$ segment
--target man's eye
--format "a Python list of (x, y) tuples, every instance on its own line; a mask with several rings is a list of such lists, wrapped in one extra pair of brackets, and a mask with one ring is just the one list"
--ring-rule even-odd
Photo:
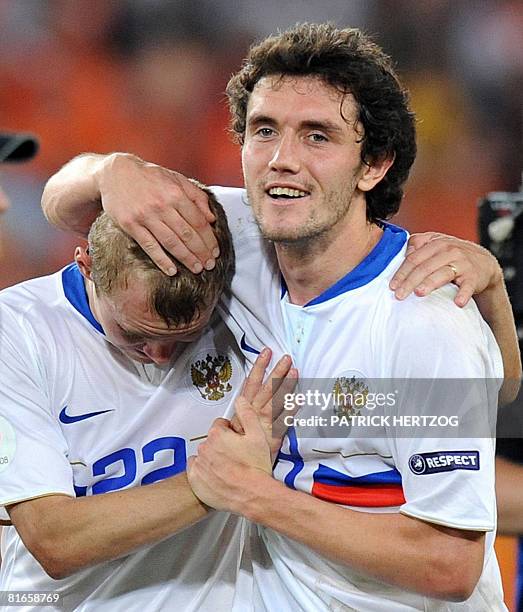
[(127, 345), (134, 347), (136, 347), (143, 346), (144, 342), (144, 340), (137, 337), (130, 337), (124, 336), (124, 339)]
[(129, 344), (134, 345), (142, 344), (145, 342), (144, 341), (143, 337), (139, 336), (138, 335), (129, 333), (124, 330), (119, 326), (118, 326), (121, 334), (125, 341)]
[(263, 137), (268, 137), (273, 135), (274, 134), (274, 130), (271, 128), (266, 127), (262, 127), (255, 133)]
[(309, 135), (309, 139), (316, 143), (327, 142), (327, 138), (324, 134), (318, 133), (312, 133)]

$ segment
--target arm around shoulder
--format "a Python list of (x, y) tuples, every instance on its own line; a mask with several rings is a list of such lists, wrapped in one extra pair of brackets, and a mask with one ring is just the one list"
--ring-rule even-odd
[(218, 244), (211, 225), (216, 219), (209, 207), (207, 195), (201, 188), (179, 173), (145, 161), (131, 154), (121, 153), (98, 155), (89, 153), (76, 157), (49, 179), (42, 196), (42, 208), (49, 221), (62, 229), (75, 232), (86, 238), (92, 223), (103, 208), (124, 232), (135, 240), (164, 273), (171, 275), (176, 273), (175, 259), (196, 273), (214, 267), (214, 260), (219, 254)]
[(100, 173), (112, 156), (87, 153), (78, 156), (71, 160), (49, 179), (45, 186), (42, 198), (42, 209), (49, 222), (62, 229), (75, 232), (86, 238), (92, 223), (102, 209), (101, 192), (99, 183)]
[(504, 372), (504, 380), (499, 395), (500, 404), (506, 404), (514, 401), (520, 388), (522, 371), (521, 357), (515, 324), (511, 306), (502, 275), (499, 280), (474, 298), (483, 317), (489, 325), (501, 350)]

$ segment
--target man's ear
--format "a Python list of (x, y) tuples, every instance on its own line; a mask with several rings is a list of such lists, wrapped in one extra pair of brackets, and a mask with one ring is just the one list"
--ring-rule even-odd
[(394, 154), (381, 159), (369, 162), (369, 164), (363, 164), (363, 173), (358, 182), (357, 187), (362, 191), (370, 191), (375, 185), (381, 181), (394, 162), (395, 155)]
[(84, 277), (88, 280), (92, 280), (91, 275), (92, 260), (89, 254), (88, 250), (83, 247), (77, 246), (75, 250), (74, 257), (76, 263), (80, 271)]

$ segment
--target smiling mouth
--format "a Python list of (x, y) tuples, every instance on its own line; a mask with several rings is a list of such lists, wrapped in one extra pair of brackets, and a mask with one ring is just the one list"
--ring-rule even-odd
[(297, 189), (286, 187), (272, 187), (265, 192), (273, 199), (276, 200), (297, 200), (310, 195), (309, 192), (304, 191)]

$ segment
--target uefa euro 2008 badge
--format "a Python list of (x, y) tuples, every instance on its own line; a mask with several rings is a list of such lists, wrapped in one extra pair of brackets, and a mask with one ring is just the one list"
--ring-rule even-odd
[(15, 454), (16, 446), (16, 438), (14, 429), (8, 420), (1, 416), (0, 417), (0, 472), (6, 470), (12, 462)]

